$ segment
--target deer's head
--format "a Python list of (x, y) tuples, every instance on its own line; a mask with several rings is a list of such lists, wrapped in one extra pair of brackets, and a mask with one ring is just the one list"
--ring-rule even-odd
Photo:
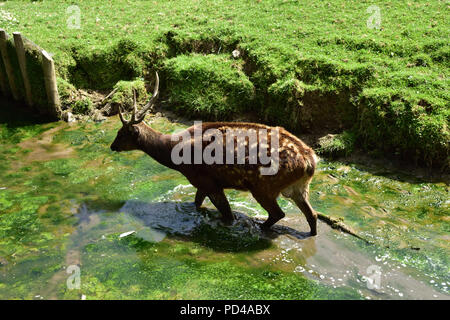
[(119, 152), (124, 151), (129, 151), (138, 149), (138, 140), (140, 132), (140, 128), (139, 124), (143, 121), (148, 110), (152, 108), (158, 94), (159, 84), (159, 78), (157, 72), (156, 74), (155, 89), (152, 97), (150, 100), (143, 108), (139, 113), (137, 110), (136, 93), (133, 89), (133, 96), (134, 102), (132, 114), (130, 119), (126, 120), (121, 106), (119, 106), (119, 116), (123, 125), (121, 129), (118, 132), (116, 137), (114, 141), (111, 145), (111, 150)]

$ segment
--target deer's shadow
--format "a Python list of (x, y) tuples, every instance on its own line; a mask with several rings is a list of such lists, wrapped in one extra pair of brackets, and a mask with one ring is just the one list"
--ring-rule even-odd
[[(148, 231), (152, 230), (158, 233), (157, 239), (162, 240), (165, 236), (194, 242), (210, 248), (216, 251), (229, 252), (256, 251), (270, 248), (272, 240), (282, 235), (288, 235), (299, 240), (310, 238), (309, 232), (300, 232), (290, 227), (277, 224), (268, 231), (262, 231), (259, 225), (265, 218), (255, 218), (234, 210), (236, 220), (230, 225), (225, 225), (221, 222), (219, 211), (206, 208), (196, 209), (194, 203), (169, 201), (161, 202), (146, 202), (134, 200), (128, 200), (122, 205), (118, 211), (145, 227)], [(89, 210), (80, 215), (80, 220), (89, 219)], [(102, 206), (98, 203), (94, 206), (98, 208)]]

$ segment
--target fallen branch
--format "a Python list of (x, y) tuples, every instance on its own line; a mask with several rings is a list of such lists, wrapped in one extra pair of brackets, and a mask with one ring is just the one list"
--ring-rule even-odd
[(118, 89), (119, 88), (116, 88), (110, 92), (107, 96), (102, 99), (101, 104), (102, 104), (115, 93)]
[(337, 218), (333, 218), (322, 213), (316, 211), (320, 220), (326, 223), (334, 229), (337, 229), (341, 231), (351, 235), (359, 239), (364, 241), (369, 244), (373, 244), (374, 243), (370, 241), (357, 234), (351, 227), (345, 225), (342, 220)]

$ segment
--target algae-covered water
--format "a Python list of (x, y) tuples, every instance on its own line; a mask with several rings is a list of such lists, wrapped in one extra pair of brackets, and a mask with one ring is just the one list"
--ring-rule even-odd
[[(305, 217), (287, 200), (280, 198), (279, 202), (287, 215), (270, 233), (262, 233), (254, 223), (267, 215), (248, 193), (229, 190), (227, 194), (238, 219), (232, 226), (223, 226), (218, 219), (219, 214), (207, 200), (205, 209), (197, 211), (193, 203), (195, 190), (181, 174), (161, 166), (142, 152), (114, 153), (109, 148), (120, 125), (118, 119), (112, 118), (102, 123), (40, 123), (11, 106), (2, 106), (0, 113), (0, 299), (449, 299), (449, 187), (444, 183), (430, 183), (381, 168), (368, 170), (360, 166), (322, 161), (311, 187), (311, 201), (314, 208), (329, 216), (338, 217), (373, 244), (368, 243), (319, 223), (318, 236), (308, 237)], [(186, 126), (160, 117), (151, 117), (148, 122), (156, 129), (169, 133)]]

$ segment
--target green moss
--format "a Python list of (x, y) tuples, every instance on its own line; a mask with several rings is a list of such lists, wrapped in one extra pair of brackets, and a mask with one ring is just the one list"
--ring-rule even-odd
[(3, 270), (8, 272), (0, 272), (0, 295), (10, 297), (13, 299), (25, 299), (30, 300), (40, 298), (43, 294), (43, 290), (42, 283), (49, 283), (56, 272), (61, 271), (64, 264), (64, 257), (58, 249), (44, 249), (40, 255), (28, 256), (26, 259), (15, 262), (15, 275), (21, 275), (26, 274), (26, 277), (9, 276), (10, 268), (8, 264)]
[(58, 77), (57, 82), (58, 92), (62, 106), (62, 110), (67, 109), (72, 106), (72, 105), (76, 100), (77, 96), (77, 92), (75, 87), (70, 83), (62, 78)]
[[(319, 174), (313, 179), (311, 187), (311, 203), (316, 210), (327, 213), (332, 216), (344, 219), (345, 223), (366, 236), (372, 241), (380, 245), (376, 250), (380, 256), (387, 254), (399, 262), (427, 273), (433, 272), (433, 276), (442, 277), (447, 271), (447, 256), (442, 253), (449, 249), (441, 241), (450, 223), (443, 218), (447, 209), (445, 202), (448, 196), (448, 188), (443, 184), (426, 183), (397, 173), (390, 173), (381, 168), (373, 175), (367, 172), (364, 167), (353, 165), (349, 166), (321, 161), (318, 170)], [(365, 249), (369, 252), (375, 248), (371, 245)], [(410, 248), (421, 248), (416, 251)]]
[(431, 57), (429, 55), (425, 54), (421, 53), (423, 54), (420, 54), (413, 56), (413, 63), (415, 66), (424, 67), (428, 67), (431, 65), (432, 61)]
[(91, 99), (87, 97), (85, 97), (81, 100), (77, 100), (74, 104), (72, 108), (72, 112), (75, 114), (89, 115), (92, 112), (93, 108), (93, 104)]
[[(132, 299), (138, 297), (146, 299), (262, 299), (361, 299), (360, 295), (350, 290), (342, 288), (332, 289), (291, 273), (277, 271), (267, 267), (259, 267), (250, 269), (229, 261), (196, 261), (195, 254), (203, 251), (187, 243), (177, 241), (173, 244), (177, 248), (175, 257), (172, 245), (168, 243), (146, 244), (132, 236), (120, 240), (110, 238), (99, 243), (91, 243), (83, 249), (83, 272), (82, 292), (90, 299)], [(66, 298), (74, 297), (73, 293), (66, 289), (61, 287), (61, 295)], [(99, 253), (120, 252), (120, 256), (116, 254), (108, 255), (108, 260), (102, 259)], [(207, 255), (214, 254), (208, 251), (203, 253)], [(137, 251), (137, 257), (133, 254)]]
[(354, 148), (355, 139), (354, 135), (350, 132), (344, 131), (343, 133), (339, 134), (332, 135), (330, 134), (319, 139), (319, 145), (316, 150), (318, 154), (329, 157), (334, 158), (351, 154)]
[(237, 232), (234, 232), (228, 228), (213, 228), (207, 225), (203, 225), (196, 229), (193, 235), (194, 240), (202, 245), (210, 247), (218, 251), (223, 251), (237, 252), (244, 251), (248, 252), (267, 249), (272, 244), (266, 239), (261, 239), (257, 234), (249, 234), (243, 235)]
[(56, 175), (66, 176), (73, 172), (81, 166), (80, 162), (74, 159), (59, 159), (55, 160), (49, 161), (44, 164), (45, 167), (49, 169)]
[(11, 197), (11, 200), (21, 199), (18, 211), (3, 214), (0, 220), (0, 235), (2, 238), (5, 245), (5, 250), (8, 250), (12, 245), (15, 247), (26, 244), (37, 239), (44, 228), (37, 216), (37, 209), (48, 201), (48, 198), (44, 196), (30, 197), (31, 196), (26, 197), (29, 194), (15, 195)]
[(0, 211), (4, 211), (3, 212), (9, 208), (12, 207), (13, 203), (9, 198), (8, 196), (8, 192), (7, 191), (4, 191), (0, 192)]
[(447, 161), (450, 137), (450, 131), (448, 124), (450, 110), (445, 107), (445, 102), (438, 98), (434, 98), (432, 103), (412, 90), (404, 90), (405, 94), (401, 97), (392, 90), (380, 89), (364, 90), (361, 96), (359, 127), (358, 134), (363, 145), (367, 149), (376, 149), (396, 154), (427, 165), (444, 165)]
[(132, 110), (134, 98), (133, 97), (133, 90), (136, 94), (136, 100), (138, 105), (142, 105), (146, 103), (148, 95), (146, 90), (145, 83), (142, 79), (138, 79), (131, 81), (120, 81), (114, 85), (114, 89), (116, 92), (110, 97), (109, 102), (122, 106), (126, 110)]
[[(9, 123), (0, 123), (0, 139), (9, 142), (7, 143), (17, 144), (25, 140), (38, 135), (45, 131), (49, 130), (52, 126), (45, 126), (38, 124), (30, 122), (23, 110), (19, 113), (25, 117), (22, 120), (9, 122), (8, 120), (9, 116), (6, 114), (8, 110), (4, 110), (5, 117), (4, 119)], [(32, 121), (34, 122), (38, 119), (34, 119)]]
[(114, 84), (121, 80), (129, 80), (142, 75), (145, 64), (139, 54), (144, 50), (141, 44), (130, 39), (122, 39), (109, 48), (98, 48), (94, 49), (87, 46), (78, 46), (72, 48), (72, 54), (75, 64), (69, 67), (70, 82), (74, 84), (79, 88), (100, 89), (108, 89), (114, 86)]
[(241, 62), (237, 61), (233, 61), (222, 55), (194, 55), (183, 55), (167, 60), (164, 70), (167, 85), (167, 89), (171, 92), (169, 99), (170, 105), (176, 110), (191, 116), (198, 116), (208, 119), (221, 119), (230, 118), (232, 114), (245, 111), (249, 109), (252, 99), (254, 99), (254, 89), (252, 84), (246, 76), (240, 69)]

